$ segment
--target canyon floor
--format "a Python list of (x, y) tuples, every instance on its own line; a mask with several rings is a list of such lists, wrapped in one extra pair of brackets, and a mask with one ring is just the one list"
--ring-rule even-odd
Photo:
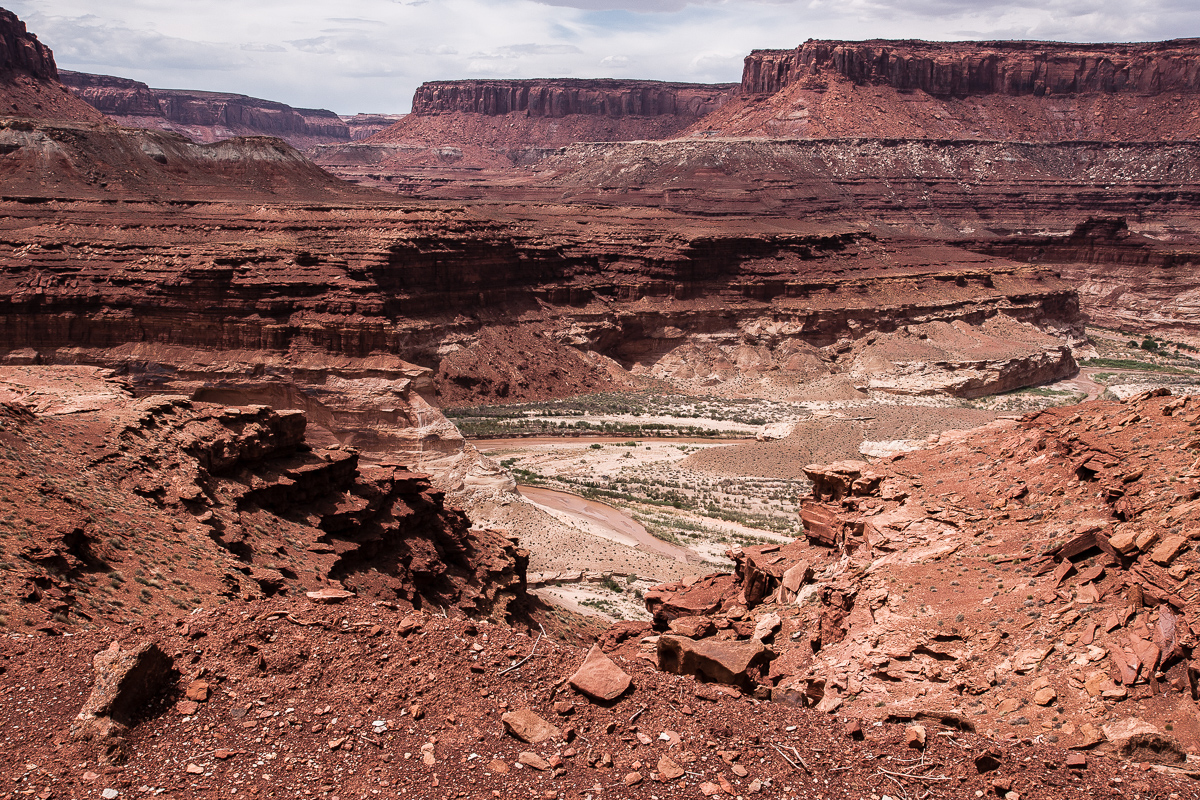
[[(651, 585), (733, 567), (727, 553), (731, 547), (785, 542), (802, 535), (799, 502), (812, 488), (804, 467), (851, 459), (879, 458), (936, 445), (951, 431), (961, 432), (1037, 410), (1105, 397), (1118, 399), (1161, 385), (1183, 393), (1200, 390), (1200, 364), (1181, 342), (1144, 349), (1145, 337), (1089, 328), (1095, 352), (1075, 377), (1043, 386), (972, 400), (883, 396), (850, 400), (742, 400), (650, 392), (582, 396), (559, 401), (450, 409), (448, 414), (468, 436), (485, 434), (473, 440), (477, 448), (514, 474), (524, 501), (507, 504), (504, 525), (531, 549), (530, 584), (550, 603), (608, 620), (651, 619), (640, 598)], [(676, 551), (646, 543), (650, 536)], [(487, 503), (480, 514), (498, 511)]]

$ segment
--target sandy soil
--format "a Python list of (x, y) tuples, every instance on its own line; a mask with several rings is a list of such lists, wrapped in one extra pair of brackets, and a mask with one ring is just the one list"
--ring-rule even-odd
[(520, 493), (539, 506), (565, 513), (571, 517), (580, 519), (611, 535), (613, 540), (629, 546), (655, 551), (683, 563), (697, 559), (696, 554), (688, 550), (654, 538), (635, 520), (613, 507), (570, 494), (549, 489), (526, 486), (520, 486)]

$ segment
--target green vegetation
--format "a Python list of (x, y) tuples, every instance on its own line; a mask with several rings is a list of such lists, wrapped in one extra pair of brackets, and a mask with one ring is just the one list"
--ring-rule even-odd
[(1100, 358), (1086, 359), (1081, 362), (1081, 366), (1163, 373), (1188, 375), (1197, 374), (1195, 370), (1173, 366), (1131, 359), (1107, 358)]

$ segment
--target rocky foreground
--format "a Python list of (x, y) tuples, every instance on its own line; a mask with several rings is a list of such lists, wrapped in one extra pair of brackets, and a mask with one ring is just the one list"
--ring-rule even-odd
[[(303, 415), (266, 408), (221, 406), (168, 397), (136, 399), (97, 371), (9, 367), (1, 434), (5, 491), (4, 582), (0, 730), (25, 741), (4, 771), (10, 790), (44, 797), (190, 795), (235, 791), (267, 796), (371, 796), (375, 791), (422, 797), (748, 796), (783, 797), (1049, 797), (1068, 788), (1101, 797), (1192, 796), (1197, 776), (1194, 507), (1200, 502), (1200, 404), (1154, 391), (1122, 403), (1094, 402), (949, 435), (933, 448), (882, 460), (808, 467), (814, 490), (802, 509), (807, 537), (785, 545), (734, 550), (738, 571), (656, 588), (645, 596), (655, 623), (620, 623), (597, 636), (564, 613), (551, 613), (524, 598), (522, 553), (499, 535), (473, 530), (418, 477), (395, 467), (360, 465), (353, 451), (305, 444)], [(22, 370), (58, 375), (57, 391), (17, 391)]]
[(659, 588), (645, 596), (658, 626), (678, 636), (670, 647), (694, 648), (705, 642), (774, 642), (755, 647), (755, 667), (738, 678), (747, 690), (824, 713), (878, 721), (920, 717), (1001, 739), (1030, 739), (1082, 751), (1095, 750), (1190, 770), (1200, 738), (1196, 715), (1196, 631), (1197, 509), (1200, 505), (1200, 408), (1194, 396), (1174, 398), (1162, 389), (1120, 403), (1094, 402), (991, 424), (972, 433), (947, 435), (937, 447), (882, 460), (807, 467), (814, 491), (803, 507), (806, 541), (734, 551), (738, 572)]

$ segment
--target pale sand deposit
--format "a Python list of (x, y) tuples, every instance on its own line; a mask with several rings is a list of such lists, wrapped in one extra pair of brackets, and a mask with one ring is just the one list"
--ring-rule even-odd
[(697, 554), (689, 550), (654, 538), (634, 519), (615, 508), (571, 494), (548, 489), (526, 486), (519, 486), (520, 493), (535, 504), (553, 511), (563, 512), (570, 516), (581, 520), (599, 535), (627, 545), (657, 552), (683, 563), (699, 560)]

